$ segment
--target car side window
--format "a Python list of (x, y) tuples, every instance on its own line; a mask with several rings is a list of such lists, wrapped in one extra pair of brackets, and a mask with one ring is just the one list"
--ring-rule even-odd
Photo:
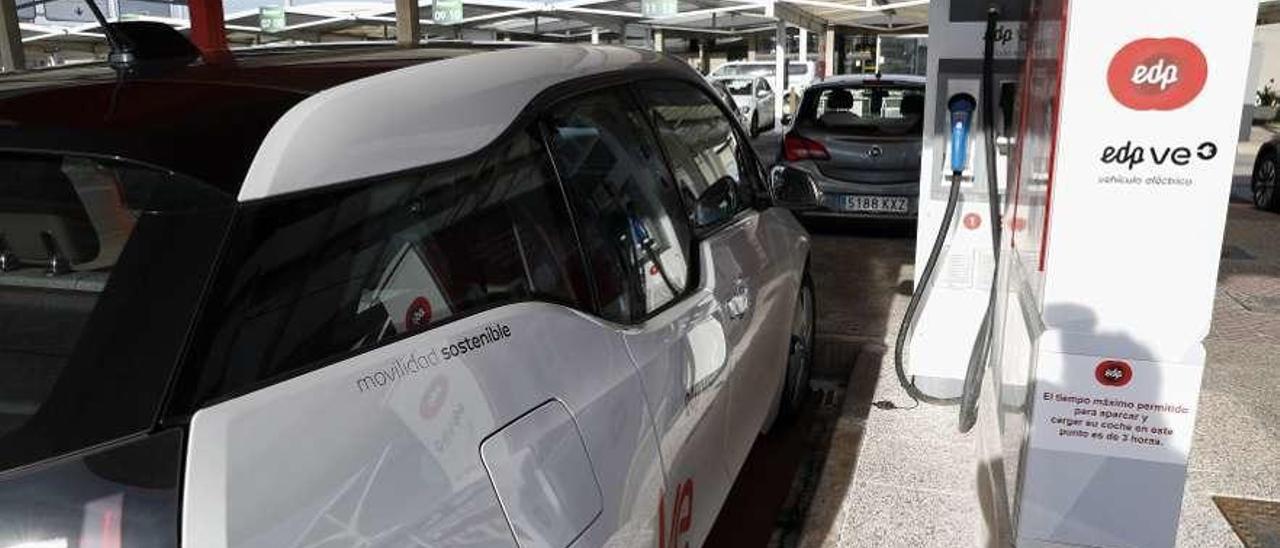
[(607, 319), (624, 322), (640, 319), (683, 294), (689, 281), (692, 242), (674, 184), (668, 179), (658, 146), (640, 114), (626, 94), (618, 91), (605, 91), (574, 98), (551, 108), (546, 117), (552, 157), (569, 199), (589, 266), (592, 271), (600, 314)]
[(772, 90), (766, 79), (761, 78), (757, 78), (757, 94), (761, 91), (767, 92)]
[(753, 178), (743, 145), (723, 111), (701, 90), (678, 80), (640, 83), (638, 90), (656, 127), (659, 138), (670, 162), (672, 171), (688, 209), (691, 223), (698, 228), (716, 225), (731, 218), (751, 201), (754, 193)]
[(517, 132), (511, 141), (476, 160), (338, 187), (327, 191), (245, 205), (238, 215), (190, 356), (204, 364), (192, 368), (200, 378), (187, 379), (194, 404), (262, 380), (371, 347), (488, 306), (534, 298), (570, 304), (590, 303), (582, 262), (558, 186), (538, 132)]

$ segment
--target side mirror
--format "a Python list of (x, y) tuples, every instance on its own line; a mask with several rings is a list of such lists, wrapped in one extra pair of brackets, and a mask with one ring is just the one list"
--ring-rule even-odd
[(704, 191), (695, 201), (693, 215), (693, 221), (696, 226), (705, 226), (714, 224), (731, 215), (736, 207), (733, 189), (735, 181), (726, 175), (718, 180)]
[(781, 207), (800, 210), (817, 208), (822, 203), (822, 193), (814, 180), (803, 171), (785, 166), (774, 166), (770, 172), (770, 194), (775, 204)]

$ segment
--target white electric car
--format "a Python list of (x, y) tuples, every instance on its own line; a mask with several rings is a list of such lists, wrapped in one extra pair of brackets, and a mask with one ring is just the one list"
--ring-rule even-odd
[(116, 71), (99, 64), (0, 78), (0, 525), (0, 546), (367, 547), (697, 546), (703, 542), (757, 434), (796, 407), (805, 391), (814, 328), (806, 233), (776, 199), (812, 200), (810, 189), (769, 184), (742, 131), (702, 78), (684, 64), (649, 51), (574, 45), (503, 48), (452, 43), (414, 49), (349, 46), (238, 54), (226, 65), (192, 63)]

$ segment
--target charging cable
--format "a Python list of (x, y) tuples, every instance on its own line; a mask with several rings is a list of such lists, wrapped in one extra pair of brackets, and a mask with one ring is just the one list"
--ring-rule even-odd
[[(996, 289), (993, 277), (992, 292), (970, 359), (962, 395), (958, 397), (940, 397), (925, 393), (907, 376), (905, 364), (909, 358), (908, 346), (913, 337), (920, 310), (930, 292), (936, 268), (952, 227), (960, 196), (960, 188), (968, 158), (968, 139), (977, 102), (970, 94), (961, 93), (951, 97), (947, 103), (950, 119), (950, 155), (951, 181), (947, 202), (937, 235), (906, 310), (896, 338), (894, 351), (895, 371), (900, 384), (914, 401), (940, 405), (960, 405), (960, 432), (966, 432), (972, 427), (976, 413), (977, 393), (981, 383), (982, 370), (989, 355)], [(984, 139), (993, 242), (993, 251), (998, 254), (1000, 243), (1000, 222), (995, 164), (994, 115), (992, 92), (994, 40), (999, 11), (992, 7), (988, 12), (980, 93), (983, 97)], [(877, 408), (893, 408), (892, 402), (876, 402)]]

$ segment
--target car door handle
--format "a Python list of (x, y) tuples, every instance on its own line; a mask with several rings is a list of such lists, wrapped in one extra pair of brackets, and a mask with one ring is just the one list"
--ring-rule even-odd
[(751, 305), (748, 285), (745, 280), (740, 278), (734, 281), (732, 297), (727, 301), (727, 308), (731, 319), (740, 319), (746, 315), (749, 310)]

